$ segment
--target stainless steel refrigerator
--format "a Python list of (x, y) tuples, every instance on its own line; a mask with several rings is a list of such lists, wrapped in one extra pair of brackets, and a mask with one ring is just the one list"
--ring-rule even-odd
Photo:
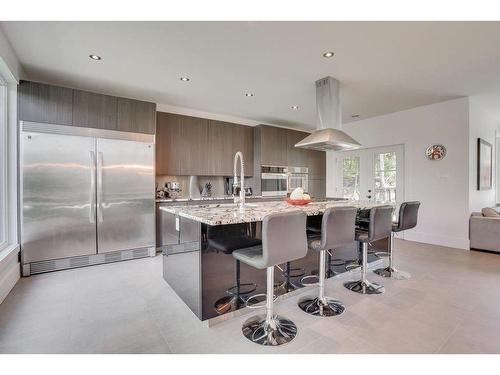
[(21, 250), (24, 275), (155, 255), (154, 136), (150, 135), (26, 122), (21, 122)]

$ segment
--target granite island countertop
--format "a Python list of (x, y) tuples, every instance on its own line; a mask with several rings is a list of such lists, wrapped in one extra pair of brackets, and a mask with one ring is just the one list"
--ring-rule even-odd
[(161, 210), (209, 225), (221, 225), (262, 221), (265, 216), (272, 213), (281, 212), (287, 212), (297, 210), (302, 210), (309, 216), (319, 215), (323, 214), (325, 210), (331, 207), (355, 207), (359, 209), (368, 209), (372, 207), (385, 205), (389, 204), (394, 206), (394, 203), (376, 203), (364, 201), (345, 200), (341, 201), (337, 200), (326, 200), (322, 201), (315, 201), (303, 206), (293, 206), (283, 201), (265, 202), (247, 202), (243, 212), (239, 212), (238, 205), (233, 203), (213, 204), (203, 204), (187, 206), (176, 206), (160, 207)]

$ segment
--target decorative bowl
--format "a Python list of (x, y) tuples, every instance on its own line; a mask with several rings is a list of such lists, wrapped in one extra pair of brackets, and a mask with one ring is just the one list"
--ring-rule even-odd
[(311, 199), (307, 200), (303, 199), (293, 199), (287, 198), (285, 199), (288, 204), (295, 205), (305, 205), (309, 204), (312, 200)]

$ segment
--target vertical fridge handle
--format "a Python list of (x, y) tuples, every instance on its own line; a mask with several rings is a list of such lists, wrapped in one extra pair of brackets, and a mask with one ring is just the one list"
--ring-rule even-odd
[(90, 180), (91, 184), (90, 189), (90, 199), (89, 218), (89, 222), (91, 223), (95, 223), (96, 205), (96, 180), (95, 182), (96, 177), (95, 172), (96, 174), (96, 162), (95, 155), (94, 151), (90, 151)]
[(97, 208), (97, 212), (98, 222), (103, 222), (103, 218), (102, 185), (102, 172), (103, 158), (103, 154), (102, 152), (98, 152), (97, 171), (97, 202), (98, 200)]

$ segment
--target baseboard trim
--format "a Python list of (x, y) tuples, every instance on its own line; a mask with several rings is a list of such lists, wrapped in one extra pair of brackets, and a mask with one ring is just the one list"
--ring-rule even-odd
[(20, 270), (20, 264), (18, 260), (18, 247), (16, 252), (14, 251), (0, 261), (0, 304), (7, 296), (20, 278), (21, 275)]
[(417, 232), (413, 230), (404, 233), (404, 239), (407, 240), (416, 242), (425, 243), (441, 246), (449, 247), (466, 250), (469, 250), (470, 246), (470, 242), (468, 238), (464, 238), (447, 236), (430, 234), (425, 233), (421, 232)]

